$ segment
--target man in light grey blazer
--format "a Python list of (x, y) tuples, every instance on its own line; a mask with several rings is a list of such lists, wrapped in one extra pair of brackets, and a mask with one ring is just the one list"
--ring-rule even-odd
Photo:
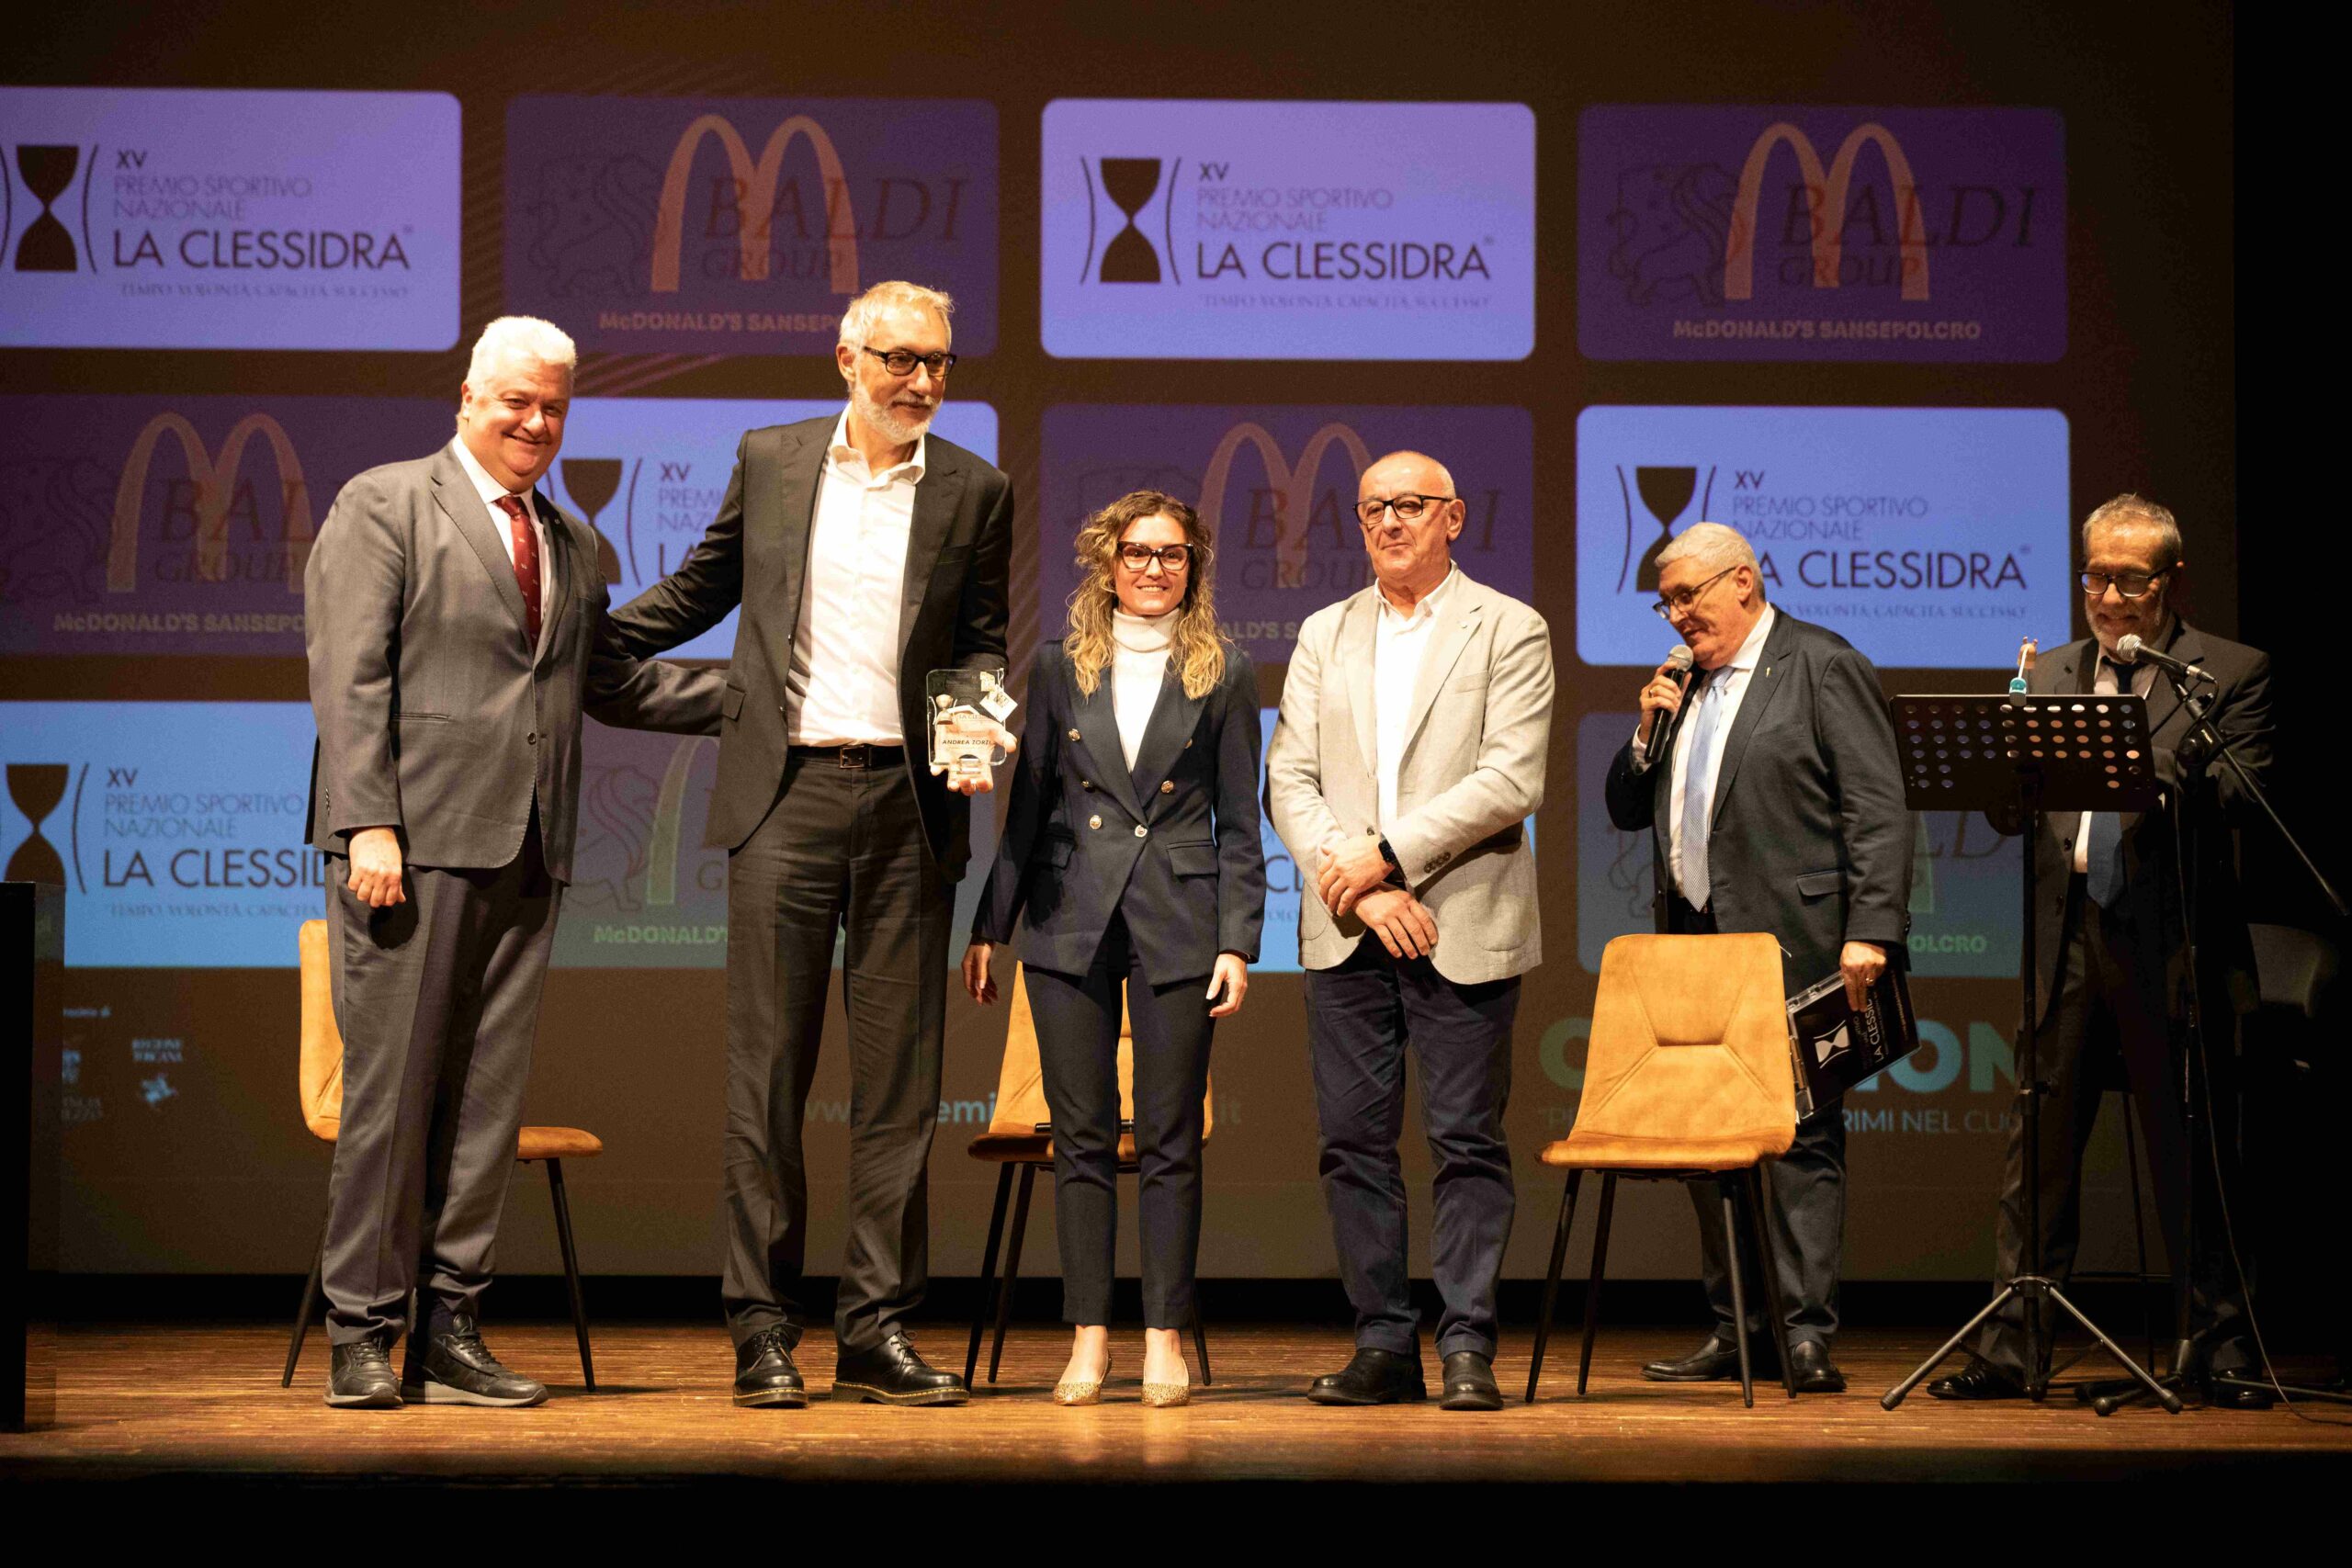
[[(320, 532), (304, 573), (309, 681), (317, 728), (308, 840), (326, 855), (334, 1013), (344, 1041), (343, 1100), (322, 1262), (332, 1349), (328, 1404), (379, 1409), (413, 1401), (500, 1406), (537, 1404), (546, 1388), (503, 1367), (481, 1340), (477, 1316), (514, 1156), (540, 997), (561, 888), (571, 875), (583, 710), (608, 724), (691, 733), (718, 730), (723, 676), (628, 659), (605, 623), (606, 598), (594, 531), (534, 490), (560, 449), (575, 357), (571, 339), (544, 321), (503, 317), (482, 333), (462, 388), (456, 440), (431, 457), (368, 470), (344, 487)], [(388, 1349), (403, 1330), (412, 1334), (406, 1377), (393, 1379)], [(412, 1286), (424, 1297), (425, 1324), (406, 1321)]]
[(1532, 608), (1469, 579), (1450, 558), (1467, 510), (1444, 467), (1425, 455), (1398, 451), (1363, 471), (1357, 512), (1376, 583), (1310, 617), (1299, 631), (1268, 757), (1267, 807), (1303, 881), (1299, 938), (1321, 1141), (1320, 1171), (1347, 1292), (1357, 1316), (1356, 1353), (1345, 1370), (1316, 1380), (1308, 1397), (1324, 1404), (1373, 1404), (1426, 1398), (1416, 1313), (1409, 1299), (1405, 1190), (1399, 1157), (1407, 1049), (1416, 1056), (1435, 1170), (1432, 1272), (1442, 1303), (1437, 1332), (1446, 1409), (1499, 1409), (1491, 1363), (1498, 1341), (1495, 1291), (1515, 1203), (1504, 1120), (1520, 977), (1542, 958), (1536, 873), (1523, 822), (1543, 800), (1555, 684), (1548, 626)]

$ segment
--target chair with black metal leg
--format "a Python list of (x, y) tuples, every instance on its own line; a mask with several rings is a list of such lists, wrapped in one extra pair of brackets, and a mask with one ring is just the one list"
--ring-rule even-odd
[[(1744, 1404), (1753, 1406), (1753, 1383), (1747, 1323), (1746, 1258), (1755, 1258), (1776, 1336), (1785, 1340), (1786, 1314), (1764, 1224), (1763, 1163), (1787, 1152), (1795, 1135), (1795, 1094), (1780, 947), (1770, 934), (1627, 935), (1606, 947), (1589, 1044), (1583, 1092), (1570, 1134), (1541, 1152), (1543, 1162), (1567, 1172), (1540, 1311), (1525, 1401), (1535, 1399), (1583, 1174), (1597, 1170), (1602, 1177), (1577, 1392), (1587, 1390), (1616, 1188), (1620, 1179), (1713, 1182), (1720, 1189)], [(1778, 1355), (1785, 1390), (1796, 1396), (1786, 1343)]]
[[(1029, 1214), (1034, 1184), (1040, 1170), (1051, 1171), (1054, 1151), (1033, 1012), (1028, 998), (1023, 970), (1016, 964), (1010, 990), (1007, 1038), (990, 1124), (968, 1146), (972, 1158), (999, 1166), (1000, 1172), (984, 1256), (978, 1303), (971, 1330), (965, 1377), (971, 1386), (993, 1302), (994, 1330), (987, 1382), (997, 1380)], [(1121, 1100), (1120, 1175), (1136, 1174), (1139, 1169), (1133, 1129), (1133, 1043), (1131, 1021), (1123, 1010), (1117, 1064)], [(1213, 1383), (1204, 1327), (1196, 1307), (1190, 1327), (1202, 1386)], [(1203, 1142), (1214, 1128), (1214, 1085), (1204, 1100)], [(996, 1277), (1001, 1243), (1005, 1265), (1001, 1281)], [(1006, 1230), (1008, 1206), (1012, 1211), (1010, 1235)], [(1020, 1171), (1016, 1197), (1014, 1170)]]
[[(343, 1092), (343, 1042), (333, 1013), (328, 934), (324, 919), (305, 921), (299, 931), (301, 995), (299, 1085), (305, 1122), (315, 1135), (331, 1145), (339, 1136)], [(571, 1220), (562, 1170), (563, 1159), (594, 1157), (603, 1152), (602, 1141), (583, 1129), (526, 1125), (518, 1134), (516, 1158), (522, 1164), (545, 1164), (585, 1388), (594, 1393), (596, 1387)], [(290, 1386), (315, 1312), (321, 1289), (325, 1235), (322, 1227), (290, 1337), (280, 1386)]]

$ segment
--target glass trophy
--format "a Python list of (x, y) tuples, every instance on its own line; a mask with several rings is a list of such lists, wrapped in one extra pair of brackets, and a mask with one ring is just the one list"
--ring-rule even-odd
[(956, 669), (933, 671), (925, 680), (931, 716), (930, 766), (951, 781), (990, 778), (992, 769), (1007, 759), (1011, 736), (1004, 724), (1017, 705), (1003, 686), (1001, 671)]

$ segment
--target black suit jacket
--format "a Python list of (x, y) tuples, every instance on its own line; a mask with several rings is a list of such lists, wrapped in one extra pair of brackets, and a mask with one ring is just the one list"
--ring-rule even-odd
[[(2148, 694), (2155, 768), (2164, 799), (2156, 811), (2121, 814), (2120, 840), (2125, 888), (2111, 912), (2128, 936), (2119, 945), (2151, 998), (2169, 998), (2185, 973), (2184, 932), (2177, 875), (2178, 815), (2185, 799), (2177, 751), (2189, 722), (2170, 682), (2159, 672)], [(2233, 832), (2258, 810), (2226, 764), (2216, 758), (2206, 769), (2202, 791), (2195, 797), (2199, 947), (2209, 1016), (2219, 1007), (2249, 1013), (2258, 1003), (2253, 953), (2236, 868)], [(2265, 785), (2272, 756), (2268, 656), (2249, 647), (2212, 637), (2178, 621), (2163, 650), (2213, 675), (2211, 716), (2233, 754), (2259, 785)], [(2054, 1000), (2063, 937), (2062, 918), (2081, 813), (2045, 813), (2036, 840), (2038, 998), (2044, 1016)], [(2097, 679), (2097, 642), (2086, 637), (2041, 656), (2029, 684), (2035, 693), (2090, 692)]]
[[(642, 653), (670, 649), (710, 628), (740, 604), (743, 609), (725, 694), (718, 777), (705, 842), (733, 851), (760, 825), (781, 788), (791, 722), (787, 679), (805, 583), (814, 508), (836, 415), (746, 432), (721, 508), (701, 540), (674, 570), (610, 617), (625, 646)], [(934, 434), (926, 439), (924, 476), (917, 485), (905, 562), (898, 687), (907, 759), (932, 854), (950, 878), (960, 877), (968, 857), (968, 801), (928, 771), (924, 676), (936, 668), (1004, 668), (1008, 562), (1014, 509), (1011, 483), (1002, 471)]]
[[(1898, 963), (1906, 951), (1914, 825), (1904, 798), (1894, 737), (1875, 669), (1838, 634), (1779, 612), (1724, 746), (1712, 812), (1708, 856), (1711, 908), (1723, 932), (1770, 932), (1784, 949), (1784, 977), (1792, 992), (1837, 970), (1845, 941), (1880, 942)], [(1630, 741), (1612, 762), (1605, 791), (1610, 816), (1620, 829), (1653, 829), (1658, 930), (1664, 931), (1670, 879), (1672, 730), (1660, 727), (1651, 765), (1637, 771)]]
[(532, 498), (548, 533), (544, 634), (536, 650), (526, 645), (526, 609), (513, 564), (452, 444), (430, 457), (372, 468), (346, 483), (319, 533), (304, 575), (309, 684), (318, 728), (306, 835), (314, 848), (345, 854), (351, 832), (374, 826), (394, 827), (410, 863), (444, 868), (502, 867), (519, 852), (536, 805), (546, 863), (556, 881), (570, 881), (576, 830), (582, 711), (611, 726), (706, 734), (717, 729), (722, 695), (718, 673), (628, 658), (607, 623), (605, 590), (592, 529), (537, 493)]
[(1220, 951), (1255, 961), (1262, 925), (1265, 878), (1257, 792), (1261, 739), (1255, 674), (1248, 655), (1229, 648), (1221, 683), (1200, 698), (1187, 696), (1172, 660), (1130, 772), (1125, 761), (1114, 712), (1112, 672), (1105, 671), (1092, 695), (1080, 694), (1062, 646), (1041, 645), (1032, 670), (1023, 729), (1004, 829), (975, 920), (974, 940), (1003, 943), (1019, 929), (1023, 963), (1062, 974), (1086, 974), (1114, 913), (1123, 914), (1147, 977), (1155, 987), (1209, 974)]

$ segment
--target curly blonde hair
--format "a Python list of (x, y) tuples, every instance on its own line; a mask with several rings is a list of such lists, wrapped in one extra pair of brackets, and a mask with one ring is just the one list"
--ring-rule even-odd
[(1117, 549), (1128, 527), (1146, 518), (1164, 514), (1181, 525), (1192, 552), (1183, 597), (1177, 612), (1170, 656), (1189, 698), (1198, 699), (1216, 688), (1226, 671), (1226, 642), (1216, 619), (1212, 570), (1213, 542), (1208, 529), (1193, 507), (1164, 492), (1145, 489), (1125, 495), (1090, 517), (1076, 537), (1074, 557), (1083, 577), (1069, 601), (1069, 631), (1062, 641), (1081, 694), (1092, 695), (1114, 655), (1113, 611), (1118, 606), (1114, 580)]

